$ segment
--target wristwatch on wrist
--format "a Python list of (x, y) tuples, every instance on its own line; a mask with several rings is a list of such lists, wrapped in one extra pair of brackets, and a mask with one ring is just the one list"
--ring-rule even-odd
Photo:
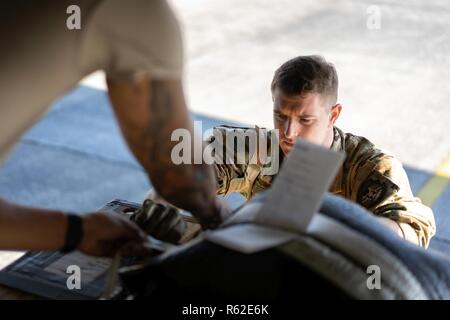
[(83, 235), (83, 221), (81, 216), (77, 214), (71, 213), (67, 213), (67, 229), (65, 238), (65, 242), (64, 246), (60, 250), (61, 253), (67, 253), (73, 251), (77, 249), (82, 239)]

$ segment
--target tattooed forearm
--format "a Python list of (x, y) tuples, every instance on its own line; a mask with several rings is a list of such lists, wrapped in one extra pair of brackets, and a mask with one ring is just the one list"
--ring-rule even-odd
[[(152, 183), (159, 194), (169, 202), (192, 213), (202, 222), (205, 227), (213, 226), (220, 222), (215, 195), (216, 184), (213, 169), (205, 164), (189, 164), (175, 165), (171, 159), (171, 151), (176, 142), (171, 142), (171, 135), (174, 130), (180, 128), (186, 128), (193, 134), (191, 120), (185, 105), (182, 88), (180, 81), (167, 81), (147, 80), (146, 83), (139, 83), (128, 94), (124, 94), (123, 90), (117, 90), (116, 85), (109, 81), (110, 95), (122, 130), (131, 150), (149, 175)], [(136, 110), (139, 116), (133, 115)], [(137, 106), (132, 110), (131, 105)]]
[(152, 81), (150, 85), (150, 95), (149, 108), (150, 114), (148, 127), (142, 138), (145, 142), (148, 155), (147, 167), (156, 190), (166, 199), (175, 205), (191, 211), (207, 213), (212, 205), (214, 197), (213, 189), (215, 185), (213, 173), (210, 167), (203, 165), (186, 164), (182, 165), (175, 165), (171, 159), (171, 151), (175, 143), (171, 141), (170, 137), (173, 130), (184, 127), (192, 130), (189, 117), (184, 108), (180, 90), (166, 82), (158, 81)]

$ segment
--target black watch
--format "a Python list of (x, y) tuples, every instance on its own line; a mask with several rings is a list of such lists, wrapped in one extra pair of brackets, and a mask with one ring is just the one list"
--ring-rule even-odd
[(59, 252), (66, 253), (73, 251), (77, 249), (82, 239), (83, 235), (83, 221), (81, 216), (73, 213), (68, 213), (67, 216), (68, 221), (67, 225), (67, 229), (65, 239), (65, 243), (63, 247)]

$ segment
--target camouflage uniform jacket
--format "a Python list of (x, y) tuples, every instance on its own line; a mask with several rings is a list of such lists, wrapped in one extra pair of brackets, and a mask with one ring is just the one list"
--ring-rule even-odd
[[(413, 196), (407, 175), (400, 161), (394, 157), (378, 149), (366, 138), (343, 132), (335, 126), (334, 131), (334, 140), (331, 147), (332, 150), (346, 152), (346, 158), (330, 188), (330, 193), (342, 196), (361, 205), (378, 216), (388, 218), (396, 222), (402, 231), (404, 238), (423, 247), (427, 247), (431, 238), (435, 233), (435, 224), (433, 212), (430, 208), (421, 203), (420, 199)], [(216, 176), (218, 181), (217, 194), (224, 195), (234, 192), (242, 194), (245, 198), (250, 199), (254, 194), (267, 188), (271, 185), (274, 175), (263, 175), (262, 170), (262, 165), (247, 163), (241, 164), (216, 164), (215, 165)], [(238, 134), (247, 130), (257, 130), (253, 128), (247, 128), (220, 126), (213, 129), (221, 131), (223, 136), (231, 131)], [(246, 159), (250, 159), (247, 143), (245, 149)], [(279, 155), (281, 164), (284, 156), (280, 148)]]

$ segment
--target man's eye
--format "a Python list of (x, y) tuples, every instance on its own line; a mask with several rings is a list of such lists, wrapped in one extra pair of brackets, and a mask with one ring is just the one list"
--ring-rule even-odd
[(314, 119), (300, 119), (301, 123), (306, 125), (310, 125), (311, 124), (314, 122)]
[(285, 118), (286, 117), (280, 114), (275, 114), (276, 119), (280, 120), (284, 120)]

